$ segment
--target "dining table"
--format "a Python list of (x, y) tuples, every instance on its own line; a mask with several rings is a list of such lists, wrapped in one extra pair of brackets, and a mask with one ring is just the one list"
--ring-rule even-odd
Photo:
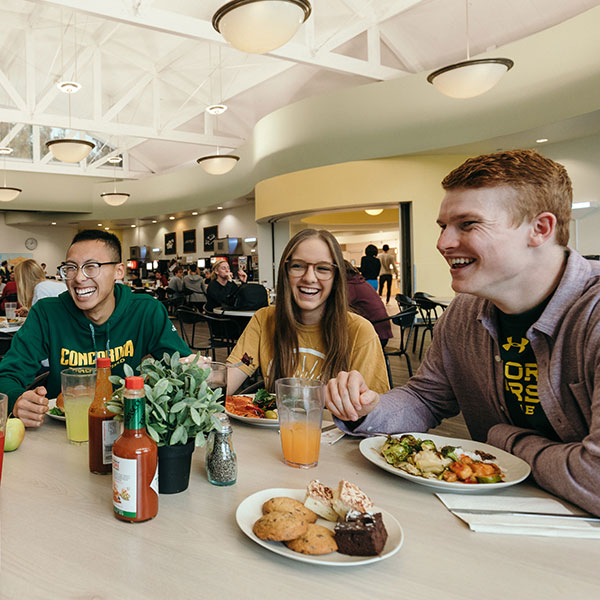
[[(20, 448), (5, 455), (0, 495), (0, 599), (72, 599), (236, 598), (287, 599), (359, 597), (423, 600), (588, 599), (599, 597), (600, 583), (597, 566), (600, 555), (597, 540), (475, 533), (443, 506), (433, 490), (384, 471), (365, 459), (359, 451), (359, 439), (345, 436), (334, 444), (322, 441), (318, 466), (309, 470), (291, 468), (282, 462), (278, 427), (261, 427), (232, 419), (233, 441), (238, 460), (238, 480), (232, 487), (211, 486), (204, 468), (204, 447), (195, 448), (189, 487), (179, 494), (160, 495), (158, 515), (151, 521), (131, 524), (113, 517), (110, 475), (95, 475), (88, 471), (88, 448), (67, 443), (64, 423), (48, 419), (39, 429), (29, 429)], [(343, 478), (359, 486), (379, 507), (394, 517), (403, 530), (399, 550), (380, 561), (347, 566), (307, 563), (271, 552), (243, 533), (236, 521), (236, 509), (245, 499), (259, 491), (274, 488), (304, 489), (313, 478), (333, 487)], [(496, 494), (550, 497), (529, 479)], [(442, 436), (469, 437), (463, 421), (454, 417), (433, 431)]]

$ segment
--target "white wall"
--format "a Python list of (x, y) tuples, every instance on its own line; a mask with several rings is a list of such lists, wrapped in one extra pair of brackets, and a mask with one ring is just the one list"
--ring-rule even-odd
[[(71, 240), (78, 230), (74, 227), (48, 226), (44, 227), (25, 225), (14, 226), (6, 224), (4, 214), (0, 212), (0, 253), (15, 253), (27, 256), (32, 254), (34, 259), (39, 263), (46, 263), (48, 275), (56, 274), (56, 268), (64, 259)], [(38, 247), (32, 251), (27, 250), (25, 246), (25, 240), (32, 237), (38, 241)]]
[[(176, 255), (164, 255), (164, 234), (176, 231), (176, 238), (177, 256), (182, 257), (184, 262), (192, 262), (199, 258), (209, 257), (213, 252), (204, 252), (203, 245), (203, 227), (218, 225), (218, 238), (231, 237), (257, 237), (257, 227), (254, 215), (254, 202), (249, 202), (245, 206), (222, 210), (161, 223), (147, 225), (123, 231), (123, 260), (129, 259), (129, 246), (143, 246), (156, 247), (161, 249), (160, 259), (169, 259)], [(196, 254), (183, 255), (183, 232), (191, 229), (196, 229)], [(260, 253), (260, 249), (256, 250)]]
[[(574, 202), (593, 201), (600, 203), (600, 136), (596, 135), (567, 142), (551, 144), (540, 149), (545, 156), (564, 164), (573, 182)], [(572, 216), (577, 219), (577, 224), (572, 220), (570, 246), (576, 249), (582, 254), (600, 254), (600, 208), (594, 211), (588, 212), (574, 210)], [(586, 214), (582, 218), (578, 218), (582, 213)]]

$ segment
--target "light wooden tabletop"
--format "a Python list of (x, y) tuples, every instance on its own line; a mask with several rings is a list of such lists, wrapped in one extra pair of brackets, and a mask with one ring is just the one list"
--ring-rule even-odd
[[(357, 440), (346, 437), (334, 445), (322, 446), (319, 467), (307, 471), (294, 469), (282, 464), (278, 431), (234, 422), (233, 440), (239, 458), (239, 477), (236, 486), (222, 488), (209, 485), (204, 470), (204, 449), (195, 449), (189, 490), (173, 496), (161, 495), (158, 517), (143, 524), (127, 524), (112, 517), (111, 477), (90, 474), (87, 465), (87, 447), (67, 444), (64, 423), (49, 421), (36, 431), (29, 430), (20, 449), (5, 455), (3, 480), (0, 490), (0, 599), (99, 599), (270, 598), (333, 598), (348, 597), (436, 599), (578, 599), (598, 597), (600, 582), (597, 570), (598, 541), (471, 533), (465, 524), (446, 510), (431, 490), (381, 470), (360, 456)], [(305, 564), (271, 553), (242, 534), (235, 521), (235, 509), (244, 498), (261, 489), (276, 487), (303, 488), (313, 477), (333, 486), (343, 477), (357, 484), (382, 508), (396, 516), (404, 531), (404, 543), (400, 551), (388, 559), (370, 565), (342, 568)], [(546, 495), (528, 482), (501, 493)], [(453, 436), (465, 431), (460, 424), (445, 425), (435, 432)]]

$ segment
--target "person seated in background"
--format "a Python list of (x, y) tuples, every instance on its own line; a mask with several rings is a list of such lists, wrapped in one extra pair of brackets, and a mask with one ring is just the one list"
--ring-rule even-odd
[(6, 302), (18, 302), (17, 289), (17, 284), (16, 284), (14, 271), (11, 271), (8, 276), (8, 280), (5, 285), (2, 291), (0, 298), (0, 312), (5, 315), (5, 306)]
[(41, 267), (34, 259), (28, 259), (16, 265), (15, 272), (15, 277), (17, 288), (18, 300), (21, 307), (17, 311), (18, 316), (26, 316), (33, 305), (42, 298), (49, 297), (55, 297), (67, 290), (66, 285), (62, 282), (51, 280), (47, 280)]
[[(230, 270), (229, 263), (225, 260), (220, 260), (215, 262), (212, 268), (211, 279), (206, 292), (207, 299), (205, 307), (206, 311), (211, 311), (216, 307), (221, 306), (228, 303), (227, 300), (234, 295), (238, 288), (238, 285), (232, 281), (233, 275)], [(247, 273), (241, 269), (237, 274), (242, 284), (247, 282)]]
[[(61, 371), (70, 367), (94, 367), (97, 356), (111, 357), (112, 374), (124, 377), (124, 363), (136, 369), (147, 354), (161, 359), (163, 354), (178, 351), (184, 357), (192, 353), (172, 324), (163, 305), (148, 294), (133, 294), (130, 288), (114, 282), (123, 278), (125, 267), (121, 260), (121, 246), (117, 237), (105, 231), (85, 230), (75, 235), (60, 270), (68, 290), (57, 297), (43, 298), (33, 305), (24, 324), (14, 336), (10, 348), (0, 363), (0, 391), (9, 397), (9, 410), (28, 427), (36, 427), (42, 424), (48, 408), (48, 395), (55, 398), (61, 390)], [(46, 385), (25, 391), (34, 380), (44, 359), (49, 359), (49, 373)]]
[(344, 260), (347, 282), (347, 290), (348, 302), (350, 309), (368, 320), (373, 324), (383, 348), (393, 336), (390, 319), (377, 323), (373, 322), (388, 318), (387, 311), (373, 287), (369, 285), (357, 269), (349, 262), (349, 261)]
[(47, 267), (46, 263), (41, 263), (41, 265), (40, 266), (43, 272), (45, 277), (47, 277)]
[(153, 283), (153, 288), (155, 289), (168, 287), (168, 281), (164, 273), (157, 271), (153, 274), (155, 279)]
[(379, 433), (424, 432), (461, 411), (473, 439), (491, 444), (529, 462), (535, 481), (544, 489), (600, 516), (600, 263), (587, 260), (568, 246), (572, 196), (571, 182), (565, 167), (530, 150), (515, 150), (471, 158), (449, 174), (442, 182), (445, 193), (437, 220), (440, 230), (437, 248), (449, 265), (453, 290), (458, 293), (435, 326), (432, 343), (417, 373), (403, 386), (380, 396), (358, 371), (342, 371), (328, 383), (325, 403), (345, 432), (364, 436)]
[(204, 278), (197, 273), (197, 264), (191, 264), (189, 268), (190, 274), (184, 277), (183, 282), (185, 292), (190, 293), (189, 300), (190, 305), (200, 312), (202, 312), (206, 301), (206, 286), (204, 282)]
[(384, 358), (380, 342), (373, 327), (366, 319), (348, 310), (346, 286), (346, 273), (341, 248), (333, 235), (325, 230), (306, 229), (299, 232), (288, 243), (282, 254), (278, 272), (276, 305), (263, 308), (255, 313), (227, 360), (228, 364), (235, 364), (228, 371), (228, 394), (235, 392), (247, 377), (260, 367), (266, 389), (273, 391), (275, 380), (284, 377), (301, 377), (326, 381), (339, 371), (354, 369), (363, 371), (371, 388), (383, 392), (389, 390)]
[(365, 249), (365, 254), (361, 259), (360, 272), (368, 283), (377, 291), (378, 286), (378, 278), (381, 267), (381, 263), (377, 256), (378, 251), (376, 246), (370, 243)]
[(1, 262), (0, 269), (0, 281), (6, 284), (9, 280), (9, 273), (8, 262), (9, 261), (5, 260)]
[(183, 270), (181, 267), (177, 266), (173, 271), (168, 283), (168, 288), (171, 292), (171, 297), (175, 298), (184, 297), (183, 276)]

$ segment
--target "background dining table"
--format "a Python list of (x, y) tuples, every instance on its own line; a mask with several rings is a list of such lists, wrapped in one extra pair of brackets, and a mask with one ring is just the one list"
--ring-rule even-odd
[[(322, 444), (318, 468), (300, 471), (282, 464), (278, 428), (263, 428), (233, 420), (233, 442), (238, 455), (239, 475), (236, 485), (218, 488), (207, 481), (204, 466), (204, 448), (195, 449), (189, 490), (175, 495), (161, 495), (158, 516), (147, 523), (131, 524), (117, 520), (112, 514), (111, 477), (89, 473), (87, 447), (67, 444), (64, 423), (48, 419), (39, 430), (29, 430), (19, 450), (6, 454), (0, 496), (0, 599), (88, 599), (281, 598), (290, 599), (355, 597), (406, 598), (413, 600), (487, 599), (588, 599), (599, 597), (600, 583), (597, 567), (600, 554), (597, 540), (473, 533), (441, 504), (432, 490), (377, 468), (359, 453), (358, 440), (347, 436), (334, 445)], [(383, 509), (395, 516), (403, 529), (403, 545), (397, 553), (376, 563), (346, 567), (306, 564), (268, 551), (245, 536), (236, 523), (236, 508), (249, 495), (267, 488), (304, 488), (313, 477), (333, 487), (343, 478), (357, 484)], [(529, 480), (499, 493), (548, 497)], [(435, 430), (437, 434), (467, 437), (465, 425), (455, 419)]]

